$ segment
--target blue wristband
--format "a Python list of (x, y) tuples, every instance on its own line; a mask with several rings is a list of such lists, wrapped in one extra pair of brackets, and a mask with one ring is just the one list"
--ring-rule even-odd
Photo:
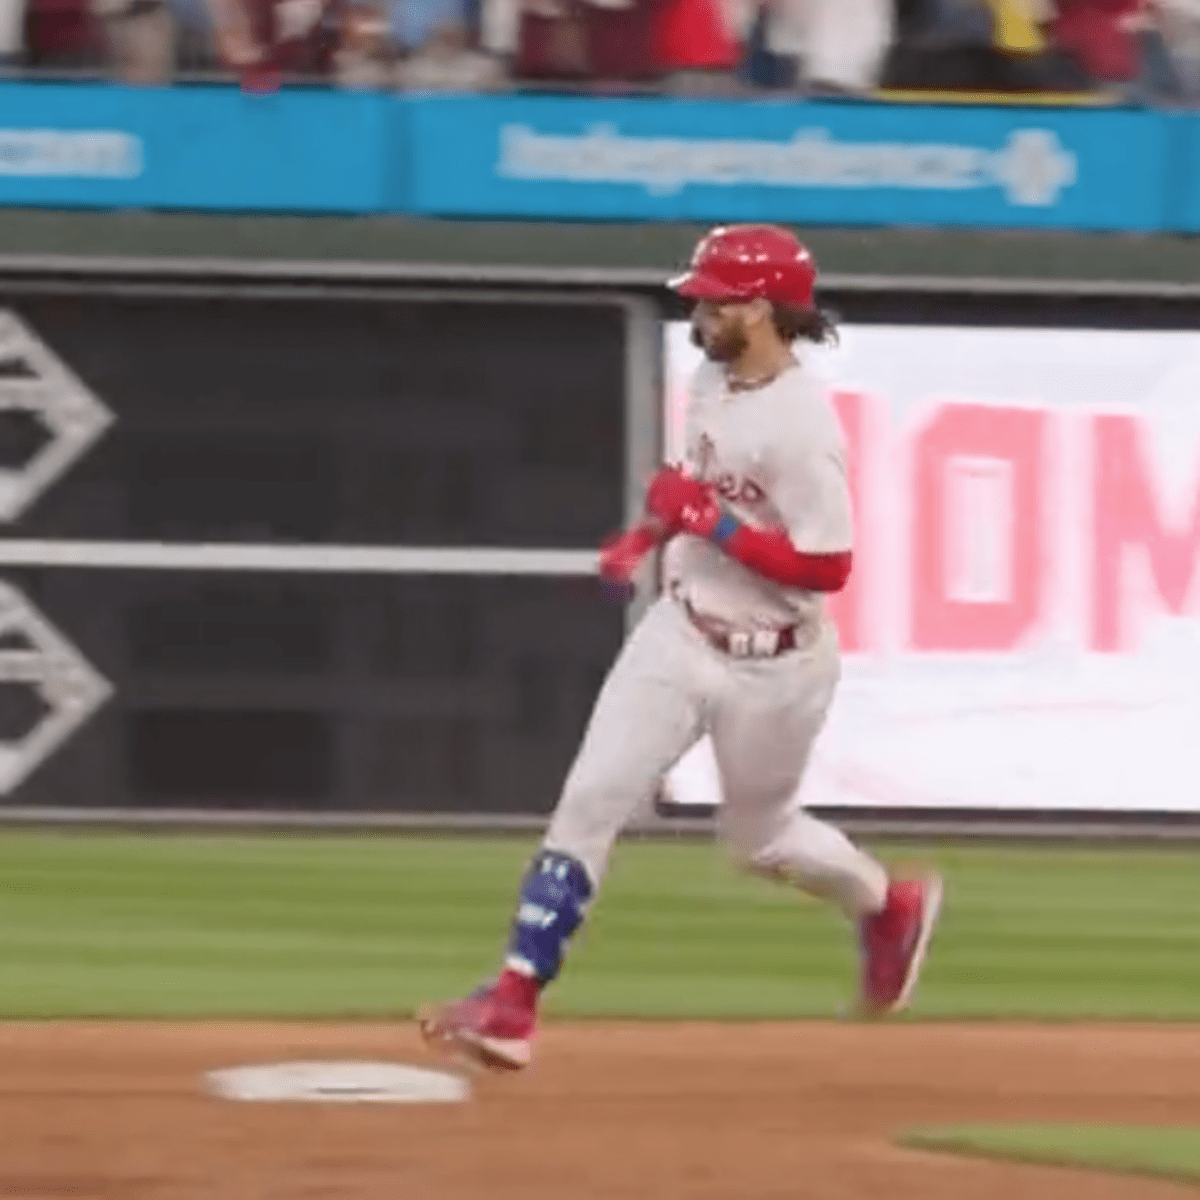
[(737, 519), (728, 513), (724, 513), (718, 521), (709, 538), (721, 546), (739, 530), (740, 524)]

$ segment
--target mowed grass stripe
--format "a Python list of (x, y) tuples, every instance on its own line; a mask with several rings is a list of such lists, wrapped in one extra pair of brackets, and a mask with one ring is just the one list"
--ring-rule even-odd
[[(0, 834), (0, 1016), (404, 1016), (422, 1000), (460, 992), (494, 967), (511, 914), (516, 884), (534, 841), (507, 837), (47, 834), (24, 831)], [(913, 1016), (919, 1018), (1090, 1018), (1193, 1019), (1200, 1017), (1200, 858), (1194, 850), (958, 847), (881, 847), (885, 861), (933, 861), (947, 876), (947, 902)], [(630, 841), (618, 846), (603, 893), (548, 1001), (551, 1015), (743, 1018), (828, 1017), (852, 996), (856, 968), (852, 928), (831, 906), (731, 870), (718, 848), (698, 843)]]

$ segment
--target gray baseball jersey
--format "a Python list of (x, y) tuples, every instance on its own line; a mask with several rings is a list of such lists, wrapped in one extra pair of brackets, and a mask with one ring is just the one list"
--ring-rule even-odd
[[(852, 543), (852, 523), (844, 439), (823, 385), (798, 364), (761, 388), (730, 392), (721, 368), (707, 361), (698, 368), (691, 382), (686, 422), (686, 453), (689, 472), (715, 486), (727, 510), (749, 526), (785, 530), (798, 550), (814, 554), (849, 550)], [(677, 592), (699, 611), (737, 628), (769, 628), (821, 620), (824, 608), (822, 596), (800, 589), (787, 589), (749, 570), (708, 540), (686, 535), (675, 538), (666, 552), (666, 576)]]
[[(670, 543), (667, 559), (668, 594), (653, 605), (626, 643), (604, 684), (544, 843), (581, 861), (598, 883), (619, 830), (656, 792), (667, 771), (705, 734), (710, 734), (720, 774), (722, 832), (745, 864), (835, 899), (850, 913), (866, 911), (882, 903), (887, 874), (836, 830), (801, 811), (796, 798), (799, 782), (833, 697), (841, 669), (836, 635), (820, 594), (781, 586), (747, 569), (706, 539), (681, 534)], [(851, 514), (844, 441), (824, 387), (797, 364), (763, 387), (731, 392), (719, 367), (705, 363), (693, 379), (687, 423), (687, 457), (692, 472), (715, 485), (730, 513), (752, 526), (785, 530), (800, 551), (826, 554), (851, 549)], [(734, 655), (716, 648), (689, 616), (683, 602), (721, 629), (751, 632), (798, 624), (797, 649), (779, 653)]]

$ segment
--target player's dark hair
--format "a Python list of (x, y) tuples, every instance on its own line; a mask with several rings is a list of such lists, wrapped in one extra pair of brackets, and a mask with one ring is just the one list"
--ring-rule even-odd
[(834, 345), (838, 342), (837, 320), (834, 314), (825, 309), (817, 307), (804, 307), (782, 304), (772, 304), (772, 319), (774, 327), (780, 338), (789, 344), (800, 339), (827, 345)]

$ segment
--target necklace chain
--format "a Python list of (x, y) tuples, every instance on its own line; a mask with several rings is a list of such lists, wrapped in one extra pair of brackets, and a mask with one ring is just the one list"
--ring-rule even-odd
[(791, 358), (775, 370), (759, 378), (748, 380), (735, 378), (726, 373), (726, 383), (730, 391), (740, 391), (753, 390), (768, 385), (793, 366), (798, 365), (796, 359)]

